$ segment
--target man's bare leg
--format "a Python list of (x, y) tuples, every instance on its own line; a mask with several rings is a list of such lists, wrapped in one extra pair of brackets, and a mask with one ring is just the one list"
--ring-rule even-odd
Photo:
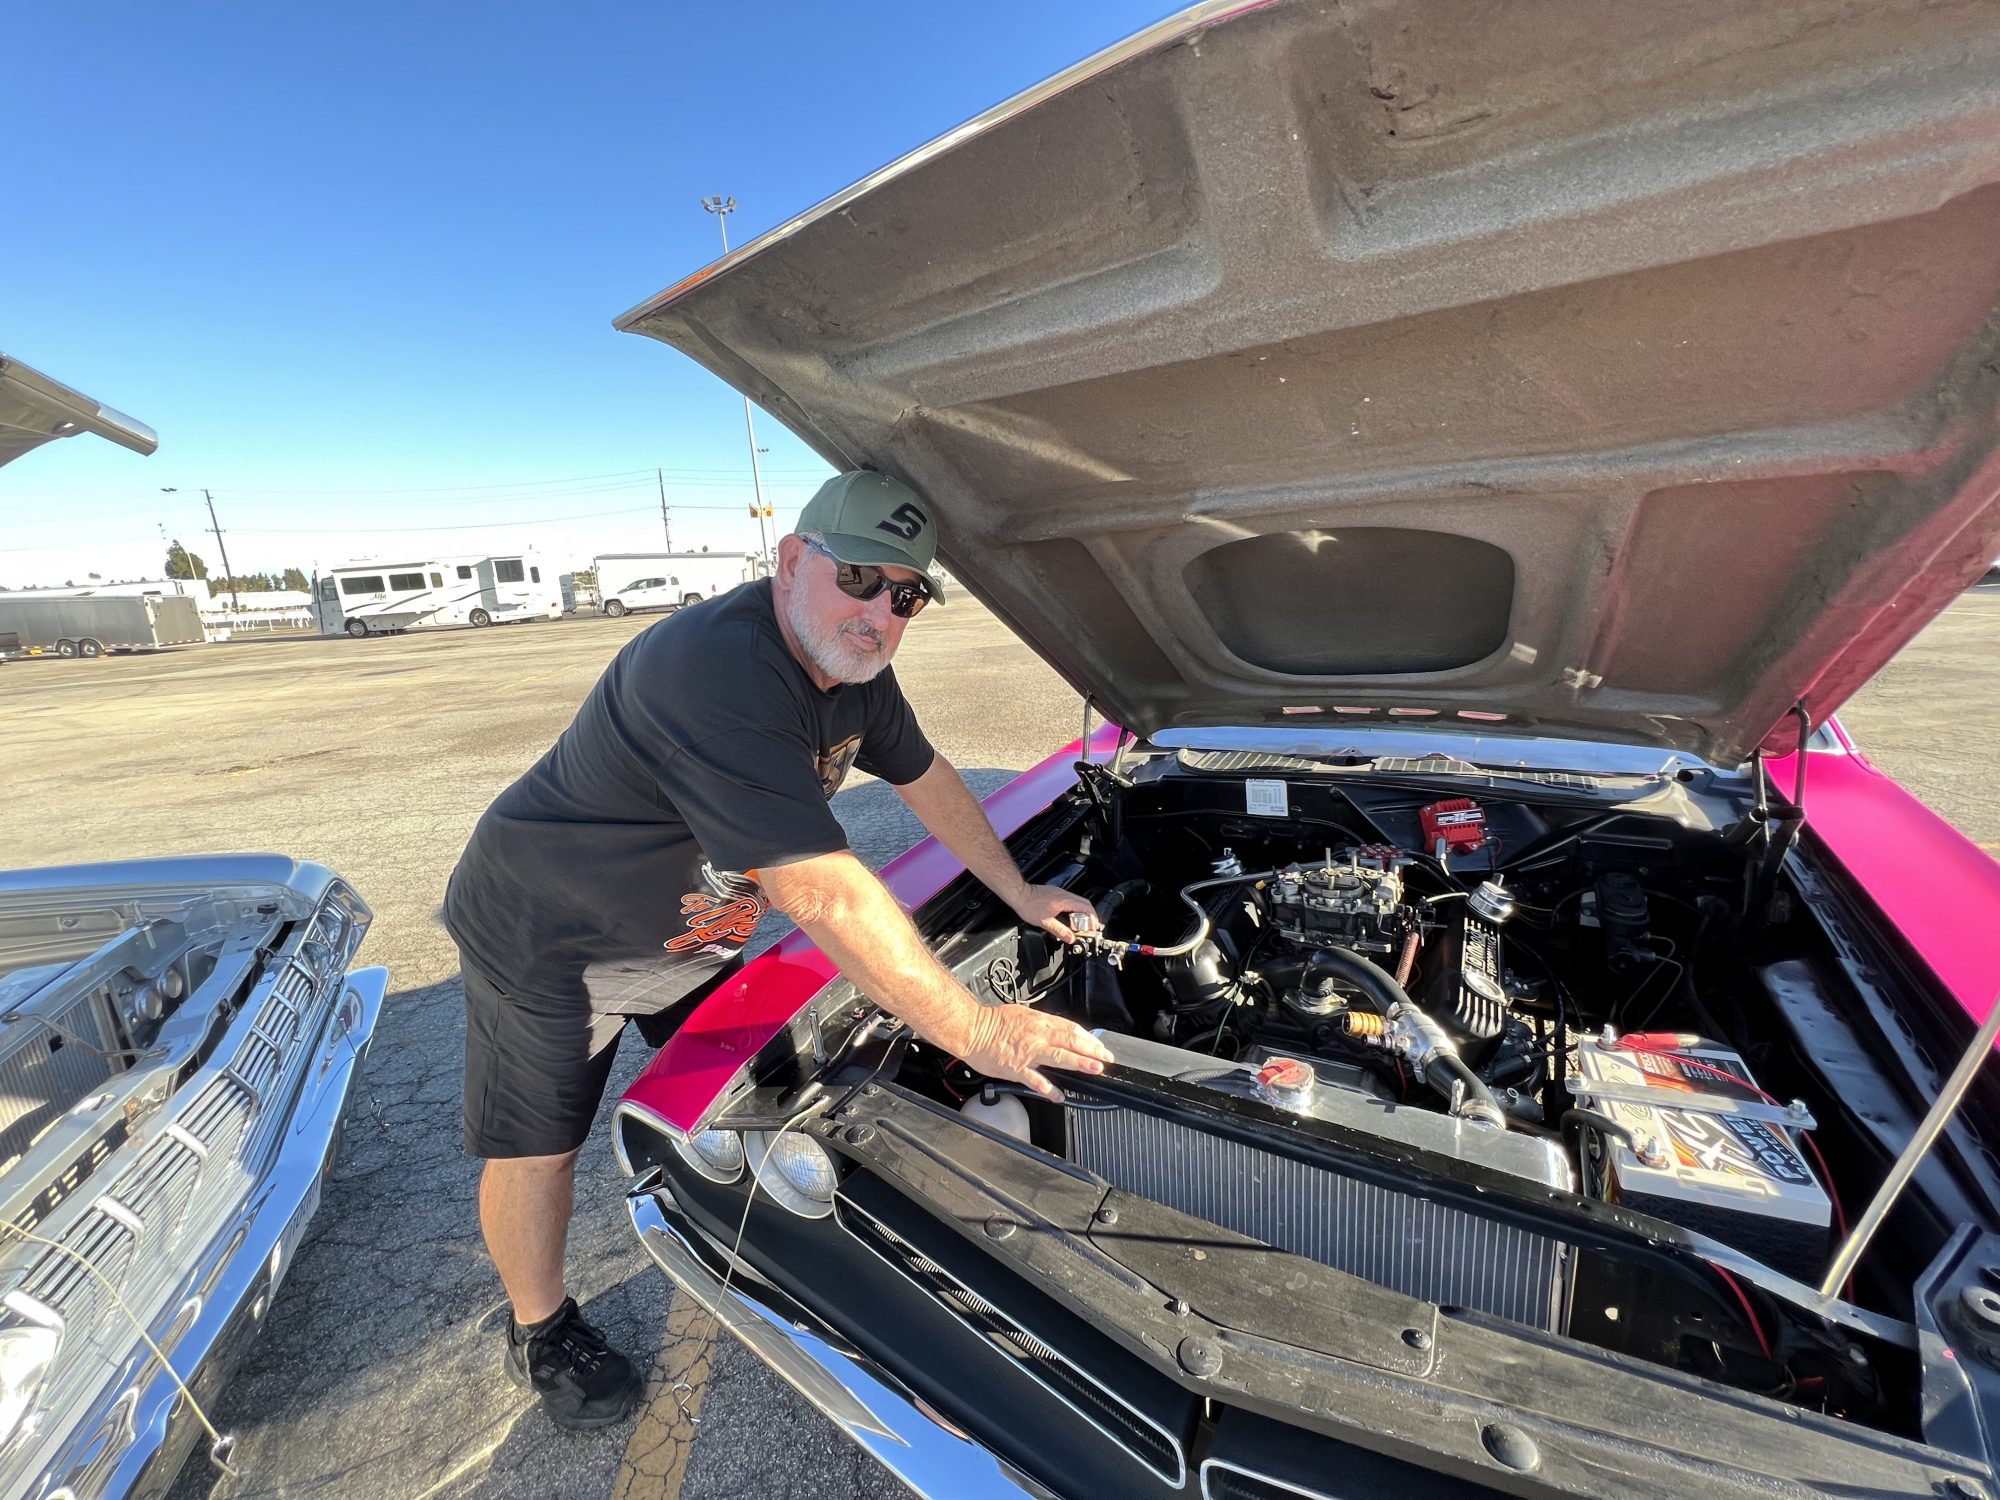
[(521, 1324), (540, 1323), (558, 1311), (565, 1299), (564, 1265), (567, 1227), (572, 1211), (576, 1150), (561, 1155), (487, 1160), (479, 1187), (479, 1211), (485, 1242), (513, 1307), (514, 1320)]

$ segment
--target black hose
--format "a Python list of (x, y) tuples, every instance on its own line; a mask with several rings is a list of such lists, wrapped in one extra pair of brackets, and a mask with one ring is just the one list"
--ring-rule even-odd
[(1596, 1111), (1580, 1108), (1572, 1108), (1563, 1113), (1560, 1122), (1563, 1127), (1575, 1124), (1597, 1130), (1601, 1133), (1619, 1138), (1630, 1148), (1636, 1149), (1636, 1138), (1631, 1130), (1608, 1116)]
[[(1316, 969), (1344, 980), (1365, 993), (1378, 1011), (1386, 1012), (1394, 1003), (1414, 1004), (1389, 972), (1360, 954), (1342, 947), (1315, 948), (1308, 957), (1301, 983), (1308, 983)], [(1283, 1002), (1300, 1014), (1312, 1019), (1323, 1019), (1343, 1008), (1346, 1003), (1337, 995), (1329, 995), (1323, 1004), (1309, 1003), (1302, 990), (1287, 993)]]
[[(1426, 1082), (1449, 1100), (1455, 1083), (1464, 1086), (1466, 1102), (1460, 1113), (1482, 1116), (1503, 1129), (1507, 1117), (1490, 1089), (1450, 1047), (1437, 1024), (1417, 1005), (1389, 972), (1357, 952), (1339, 947), (1316, 948), (1308, 964), (1308, 974), (1315, 967), (1325, 968), (1364, 991), (1385, 1014), (1397, 1004), (1427, 1022), (1437, 1043), (1422, 1073)], [(1308, 1017), (1318, 1019), (1321, 1014), (1299, 1003), (1301, 997), (1296, 993), (1287, 996), (1286, 1003)]]
[(981, 1079), (981, 1098), (988, 1089), (996, 1094), (1013, 1095), (1027, 1101), (1046, 1103), (1073, 1110), (1105, 1112), (1114, 1111), (1122, 1107), (1114, 1102), (1090, 1099), (1080, 1099), (1064, 1094), (1061, 1098), (1052, 1100), (1028, 1085), (1007, 1080)]
[(1504, 1128), (1507, 1117), (1490, 1089), (1456, 1053), (1440, 1050), (1433, 1053), (1424, 1071), (1427, 1083), (1449, 1099), (1453, 1093), (1452, 1084), (1455, 1080), (1465, 1088), (1465, 1102), (1458, 1113), (1466, 1115), (1482, 1115), (1493, 1124)]

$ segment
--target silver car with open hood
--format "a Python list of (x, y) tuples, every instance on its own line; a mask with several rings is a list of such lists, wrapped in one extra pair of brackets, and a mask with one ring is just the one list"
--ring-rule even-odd
[[(0, 871), (0, 1495), (73, 1499), (164, 1495), (197, 1443), (226, 1465), (232, 1444), (206, 1416), (260, 1329), (316, 1209), (340, 1139), (341, 1118), (381, 1012), (389, 971), (351, 966), (372, 919), (366, 903), (329, 869), (276, 855), (220, 855)], [(145, 455), (158, 445), (150, 429), (0, 355), (0, 465), (57, 438), (91, 432)]]

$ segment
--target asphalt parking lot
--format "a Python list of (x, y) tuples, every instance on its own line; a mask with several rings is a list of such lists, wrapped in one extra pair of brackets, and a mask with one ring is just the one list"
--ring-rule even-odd
[[(499, 1373), (503, 1303), (471, 1210), (476, 1165), (459, 1154), (458, 1096), (462, 1017), (454, 951), (434, 916), (444, 881), (479, 811), (556, 737), (606, 661), (650, 616), (368, 640), (272, 640), (92, 662), (44, 660), (0, 667), (0, 754), (9, 789), (0, 818), (0, 865), (27, 866), (170, 853), (266, 848), (329, 864), (357, 885), (377, 914), (362, 960), (392, 967), (392, 996), (349, 1118), (346, 1150), (309, 1239), (273, 1307), (263, 1340), (213, 1416), (239, 1438), (232, 1481), (191, 1460), (176, 1498), (335, 1494), (342, 1496), (866, 1497), (904, 1494), (732, 1341), (710, 1342), (705, 1318), (677, 1304), (630, 1234), (618, 1196), (622, 1183), (601, 1128), (584, 1154), (572, 1242), (572, 1290), (624, 1348), (655, 1357), (649, 1403), (632, 1425), (585, 1436), (555, 1431)], [(1870, 756), (1991, 851), (2000, 845), (2000, 587), (1968, 592), (1842, 714)], [(983, 795), (1077, 734), (1081, 708), (1064, 685), (963, 592), (909, 631), (897, 669), (932, 738)], [(911, 843), (920, 830), (887, 788), (857, 775), (834, 804), (859, 853), (878, 865)], [(629, 1037), (612, 1096), (643, 1060)]]

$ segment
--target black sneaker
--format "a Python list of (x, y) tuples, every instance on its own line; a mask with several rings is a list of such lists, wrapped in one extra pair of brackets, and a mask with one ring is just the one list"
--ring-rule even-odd
[(510, 1315), (507, 1336), (507, 1370), (516, 1385), (536, 1391), (551, 1420), (561, 1428), (580, 1429), (603, 1427), (622, 1421), (637, 1407), (645, 1382), (634, 1362), (610, 1348), (603, 1334), (582, 1318), (572, 1297), (549, 1320), (523, 1328)]

